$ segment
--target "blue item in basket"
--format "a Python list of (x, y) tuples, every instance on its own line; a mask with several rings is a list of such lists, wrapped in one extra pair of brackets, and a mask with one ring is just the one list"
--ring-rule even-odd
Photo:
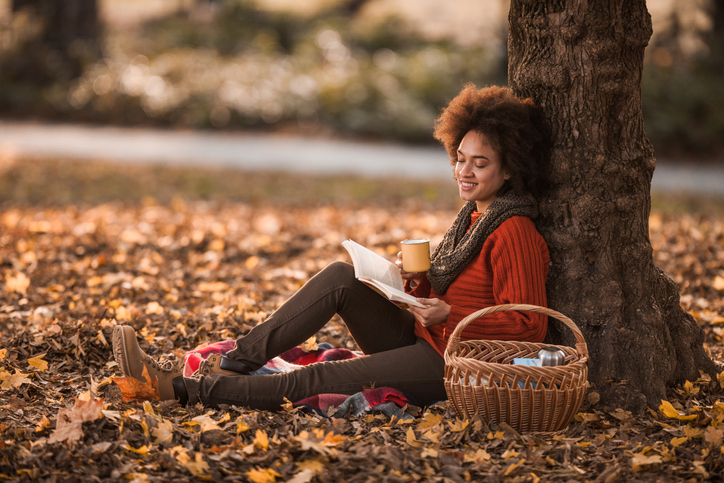
[[(514, 358), (513, 363), (514, 365), (533, 366), (541, 366), (541, 361), (537, 358)], [(520, 388), (524, 388), (524, 382), (520, 381), (519, 380), (518, 384)], [(536, 386), (536, 382), (531, 382), (531, 386), (534, 390)]]

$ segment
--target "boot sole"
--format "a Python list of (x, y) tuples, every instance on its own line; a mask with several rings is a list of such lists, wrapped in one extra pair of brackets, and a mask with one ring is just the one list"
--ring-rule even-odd
[[(130, 367), (128, 364), (125, 340), (123, 333), (123, 326), (115, 326), (112, 335), (112, 341), (114, 358), (120, 369), (124, 377), (134, 377), (131, 372)], [(146, 381), (136, 378), (142, 382)]]

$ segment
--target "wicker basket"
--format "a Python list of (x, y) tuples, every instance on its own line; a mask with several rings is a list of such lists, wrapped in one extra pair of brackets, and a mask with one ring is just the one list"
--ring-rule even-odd
[[(534, 432), (539, 433), (558, 432), (565, 429), (582, 404), (586, 391), (589, 359), (586, 343), (578, 327), (567, 317), (553, 310), (533, 305), (508, 304), (495, 306), (480, 310), (463, 319), (457, 326), (450, 338), (445, 353), (445, 385), (449, 400), (459, 417), (468, 419), (478, 415), (489, 421), (504, 422), (520, 432)], [(489, 314), (508, 310), (538, 312), (558, 319), (574, 332), (577, 347), (553, 346), (565, 351), (565, 365), (544, 367), (513, 365), (513, 359), (537, 357), (538, 351), (549, 344), (514, 341), (496, 341), (480, 340), (460, 341), (460, 334), (470, 322)]]

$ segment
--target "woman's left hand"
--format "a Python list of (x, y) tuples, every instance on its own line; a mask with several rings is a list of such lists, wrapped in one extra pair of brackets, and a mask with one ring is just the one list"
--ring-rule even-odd
[(412, 306), (409, 306), (409, 310), (414, 314), (417, 319), (424, 327), (428, 327), (434, 325), (446, 322), (450, 312), (451, 307), (445, 302), (437, 298), (417, 298), (417, 301), (426, 306), (424, 309)]

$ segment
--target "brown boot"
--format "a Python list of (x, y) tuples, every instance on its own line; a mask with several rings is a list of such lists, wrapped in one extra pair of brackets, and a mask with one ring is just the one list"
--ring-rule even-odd
[(173, 379), (183, 375), (183, 366), (167, 360), (158, 362), (144, 352), (140, 347), (137, 341), (135, 330), (129, 326), (115, 326), (112, 335), (113, 353), (123, 375), (127, 377), (133, 377), (142, 382), (146, 382), (143, 372), (145, 366), (151, 380), (157, 380), (161, 400), (179, 399), (174, 393)]

